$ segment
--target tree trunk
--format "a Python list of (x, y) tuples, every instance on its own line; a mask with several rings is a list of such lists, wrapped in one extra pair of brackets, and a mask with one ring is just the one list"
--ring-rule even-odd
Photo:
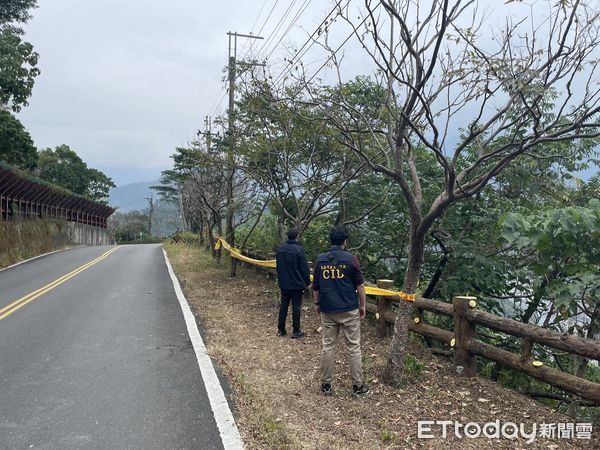
[(278, 217), (277, 227), (278, 239), (279, 242), (283, 242), (285, 240), (286, 232), (283, 216)]
[[(586, 337), (590, 339), (595, 339), (600, 333), (600, 304), (595, 306), (595, 307), (590, 318), (590, 322), (586, 333)], [(575, 375), (580, 377), (584, 377), (585, 372), (589, 363), (589, 359), (584, 357), (580, 357), (577, 366)]]
[(183, 202), (183, 197), (182, 193), (181, 188), (179, 188), (178, 193), (178, 207), (180, 215), (181, 223), (181, 224), (183, 231), (187, 231), (189, 230), (188, 221), (187, 223), (186, 213)]
[(444, 253), (443, 257), (439, 261), (437, 268), (426, 289), (423, 293), (423, 298), (431, 298), (439, 281), (450, 258), (450, 254), (445, 247), (441, 244), (442, 249)]
[[(391, 385), (397, 386), (403, 384), (403, 372), (404, 358), (407, 352), (408, 336), (408, 327), (414, 312), (414, 303), (401, 300), (394, 327), (394, 333), (387, 365), (384, 372), (384, 379)], [(411, 294), (415, 293), (419, 279), (423, 262), (424, 247), (425, 241), (423, 233), (416, 233), (417, 225), (411, 225), (411, 232), (409, 240), (409, 253), (407, 269), (404, 277), (403, 290), (406, 293)]]
[(200, 216), (199, 233), (198, 231), (199, 237), (198, 246), (201, 248), (204, 244), (204, 230), (206, 225), (204, 220), (203, 216)]
[[(222, 218), (219, 216), (217, 219), (217, 227), (218, 235), (220, 236), (224, 235), (222, 233)], [(222, 252), (222, 247), (220, 247), (217, 251), (216, 257), (218, 262), (220, 263), (221, 262)]]
[(218, 260), (218, 252), (215, 247), (216, 241), (213, 231), (214, 224), (210, 224), (212, 225), (207, 226), (208, 241), (213, 258), (217, 258)]
[[(228, 212), (226, 223), (226, 234), (228, 243), (233, 247), (235, 247), (235, 237), (234, 218), (234, 214), (232, 210)], [(230, 260), (231, 264), (230, 269), (230, 277), (235, 277), (237, 274), (237, 259), (232, 257)]]
[(551, 272), (544, 277), (538, 288), (534, 291), (534, 295), (532, 300), (528, 306), (521, 319), (522, 323), (529, 323), (529, 322), (533, 315), (537, 310), (542, 301), (545, 289), (549, 282), (557, 277), (557, 272)]

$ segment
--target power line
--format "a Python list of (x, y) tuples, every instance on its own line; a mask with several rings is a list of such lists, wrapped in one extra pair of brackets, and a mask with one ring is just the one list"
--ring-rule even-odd
[[(257, 34), (261, 35), (267, 23), (274, 11), (279, 1), (280, 0), (275, 0), (275, 1), (268, 15), (263, 23), (263, 24)], [(244, 55), (244, 60), (249, 55), (252, 50), (254, 46), (255, 41), (253, 40), (251, 43), (246, 55)]]
[[(342, 43), (336, 50), (332, 52), (321, 66), (306, 83), (307, 84), (311, 82), (318, 74), (328, 63), (341, 49), (351, 38), (355, 34), (354, 30)], [(370, 17), (369, 15), (366, 15), (362, 22), (355, 28), (361, 27)], [(381, 3), (379, 3), (373, 10), (377, 9)]]
[[(218, 110), (227, 96), (227, 91), (224, 91), (221, 95), (217, 97), (211, 108), (212, 114), (215, 117)], [(257, 25), (267, 3), (267, 0), (264, 0), (260, 10), (255, 20), (249, 35), (252, 35)], [(279, 0), (276, 0), (272, 7), (261, 28), (258, 33), (260, 35), (266, 24), (269, 19), (273, 13), (276, 6)], [(243, 53), (244, 49), (246, 48), (248, 41), (245, 41), (240, 53)], [(252, 40), (250, 46), (246, 55), (250, 52), (255, 40)]]
[[(277, 77), (273, 84), (278, 84), (279, 81), (292, 70), (293, 64), (302, 58), (310, 49), (315, 43), (314, 36), (319, 32), (339, 6), (344, 0), (339, 0), (333, 8), (304, 43), (294, 56), (289, 60), (288, 64)], [(306, 46), (310, 43), (310, 44), (307, 48)], [(350, 0), (347, 1), (350, 3)]]
[(257, 55), (257, 59), (260, 58), (261, 53), (265, 50), (270, 43), (274, 36), (279, 30), (289, 14), (297, 2), (297, 0), (292, 0), (292, 1), (280, 19), (277, 24), (258, 51)]
[[(264, 0), (260, 10), (256, 18), (249, 34), (252, 35), (260, 18), (268, 0)], [(248, 41), (244, 41), (244, 43), (241, 50), (240, 49), (240, 54), (242, 54), (248, 44)]]
[(214, 103), (214, 107), (212, 109), (212, 116), (216, 116), (216, 114), (218, 110), (223, 102), (227, 95), (227, 91), (224, 91), (219, 99), (219, 97), (217, 97), (217, 101)]
[(280, 37), (276, 44), (272, 47), (270, 52), (264, 58), (265, 60), (269, 59), (274, 52), (282, 41), (299, 19), (308, 7), (313, 0), (304, 0), (304, 3), (300, 7), (286, 29)]

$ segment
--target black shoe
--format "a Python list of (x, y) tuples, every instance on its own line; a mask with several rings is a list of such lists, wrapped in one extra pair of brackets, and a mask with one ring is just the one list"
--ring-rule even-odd
[(321, 383), (321, 393), (325, 396), (331, 396), (332, 394), (332, 389), (331, 384), (327, 383), (323, 383), (322, 385)]
[(353, 385), (353, 394), (355, 397), (367, 395), (370, 391), (370, 390), (369, 386), (363, 383), (364, 384), (358, 385)]
[(295, 331), (297, 332), (293, 332), (293, 334), (291, 336), (292, 339), (296, 339), (301, 338), (305, 336), (305, 333), (301, 331)]
[(286, 334), (287, 334), (285, 330), (278, 330), (277, 335), (281, 337), (286, 336)]

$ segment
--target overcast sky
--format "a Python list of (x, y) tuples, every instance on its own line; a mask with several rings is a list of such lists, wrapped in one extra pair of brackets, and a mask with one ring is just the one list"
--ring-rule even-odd
[[(41, 75), (37, 78), (30, 104), (19, 115), (39, 149), (67, 144), (91, 166), (103, 171), (119, 185), (159, 179), (160, 172), (171, 167), (170, 156), (176, 147), (186, 145), (203, 126), (204, 116), (224, 111), (226, 103), (222, 71), (227, 62), (228, 39), (226, 31), (261, 34), (266, 41), (256, 41), (251, 50), (252, 55), (268, 56), (273, 75), (279, 74), (291, 46), (300, 47), (337, 2), (333, 0), (173, 0), (169, 2), (154, 0), (38, 0), (39, 5), (26, 29), (26, 38), (40, 54)], [(494, 0), (479, 0), (490, 22), (502, 22), (513, 13), (542, 19), (549, 8), (547, 3), (534, 1), (532, 7), (525, 3)], [(352, 40), (343, 48), (345, 77), (372, 72), (372, 65), (362, 50)], [(316, 45), (302, 60), (309, 72), (320, 67), (325, 59), (325, 52)], [(330, 44), (335, 49), (349, 34), (347, 26), (341, 21), (331, 26)], [(240, 39), (239, 50), (241, 60), (248, 51), (248, 40)], [(319, 76), (327, 76), (327, 68)]]
[[(38, 148), (54, 147), (60, 144), (68, 144), (91, 166), (104, 171), (120, 185), (134, 182), (155, 180), (170, 164), (169, 156), (177, 146), (185, 145), (202, 125), (205, 115), (212, 113), (223, 93), (222, 70), (227, 61), (228, 30), (249, 33), (256, 21), (255, 34), (259, 31), (275, 1), (251, 0), (237, 1), (175, 0), (168, 2), (153, 0), (38, 0), (39, 8), (33, 11), (34, 17), (26, 27), (26, 38), (40, 54), (41, 75), (37, 78), (30, 105), (19, 114), (19, 118), (30, 132)], [(302, 41), (306, 35), (301, 28), (310, 29), (322, 20), (331, 2), (320, 2), (307, 8), (278, 47), (295, 39)], [(280, 0), (262, 33), (268, 37), (292, 2)], [(282, 35), (303, 2), (298, 0), (275, 36)], [(260, 20), (256, 20), (264, 3)], [(278, 38), (271, 41), (275, 45)]]

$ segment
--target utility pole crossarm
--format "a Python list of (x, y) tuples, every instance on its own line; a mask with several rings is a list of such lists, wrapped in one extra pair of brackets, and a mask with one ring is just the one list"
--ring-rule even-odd
[(260, 39), (260, 40), (264, 39), (264, 37), (252, 35), (253, 34), (242, 34), (235, 32), (227, 32), (227, 33), (229, 36), (242, 37), (254, 39)]

